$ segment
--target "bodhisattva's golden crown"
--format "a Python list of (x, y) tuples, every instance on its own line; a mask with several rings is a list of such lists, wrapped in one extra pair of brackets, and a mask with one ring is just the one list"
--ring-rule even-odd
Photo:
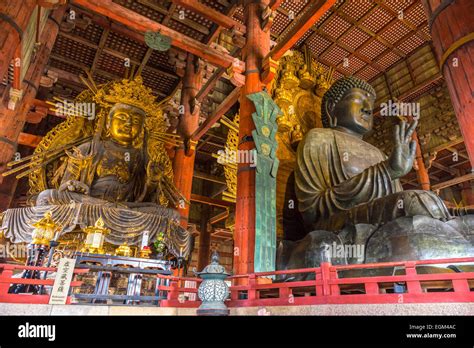
[(151, 88), (145, 86), (141, 77), (138, 76), (133, 79), (124, 79), (120, 81), (113, 82), (108, 88), (101, 88), (96, 94), (94, 98), (97, 103), (103, 106), (111, 106), (117, 103), (121, 103), (134, 106), (144, 111), (149, 115), (155, 114), (157, 107), (156, 96), (153, 95)]

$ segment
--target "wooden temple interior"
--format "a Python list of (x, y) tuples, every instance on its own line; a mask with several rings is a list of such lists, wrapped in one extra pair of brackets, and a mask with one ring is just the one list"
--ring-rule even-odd
[[(184, 149), (170, 149), (177, 184), (191, 204), (181, 211), (183, 224), (196, 236), (191, 266), (201, 269), (207, 264), (211, 250), (220, 251), (222, 266), (242, 272), (248, 271), (243, 250), (241, 259), (234, 259), (234, 247), (253, 243), (245, 238), (246, 229), (253, 228), (245, 213), (235, 213), (241, 205), (248, 206), (250, 178), (239, 178), (239, 182), (249, 182), (249, 187), (237, 187), (237, 200), (224, 199), (223, 193), (229, 188), (223, 166), (217, 163), (215, 155), (226, 146), (229, 128), (222, 123), (223, 119), (233, 120), (240, 113), (240, 136), (251, 130), (250, 107), (240, 96), (269, 87), (278, 62), (288, 51), (307, 51), (318, 64), (335, 79), (351, 75), (367, 80), (377, 92), (374, 131), (365, 139), (388, 154), (391, 149), (392, 129), (397, 118), (381, 116), (380, 105), (390, 100), (419, 103), (421, 116), (416, 134), (419, 147), (415, 168), (401, 180), (405, 189), (430, 189), (438, 193), (449, 207), (473, 206), (474, 123), (467, 107), (456, 106), (453, 95), (462, 100), (474, 90), (474, 65), (466, 52), (472, 41), (460, 47), (459, 76), (442, 65), (446, 60), (443, 54), (449, 40), (443, 37), (446, 31), (457, 31), (467, 17), (455, 19), (455, 30), (437, 22), (436, 9), (440, 0), (265, 0), (257, 1), (225, 0), (27, 0), (21, 1), (7, 0), (0, 3), (0, 11), (15, 19), (16, 26), (0, 20), (0, 97), (0, 162), (3, 171), (16, 152), (24, 156), (31, 155), (45, 134), (66, 117), (55, 113), (47, 102), (59, 99), (72, 100), (86, 88), (79, 76), (89, 74), (97, 84), (119, 79), (138, 72), (159, 101), (169, 97), (165, 110), (169, 133), (175, 133), (194, 143), (194, 154), (184, 154)], [(28, 205), (28, 179), (0, 178), (0, 210)], [(153, 50), (145, 42), (143, 33), (149, 30), (171, 37), (171, 48), (166, 51)], [(187, 106), (182, 116), (179, 105), (193, 97), (199, 108), (198, 114), (192, 114)], [(202, 80), (192, 77), (193, 56), (199, 58)], [(465, 11), (473, 10), (472, 2), (464, 1)], [(261, 6), (262, 18), (256, 18), (255, 6)], [(462, 92), (454, 92), (454, 88), (467, 88)], [(19, 98), (11, 89), (22, 92)], [(19, 57), (23, 64), (14, 64)]]

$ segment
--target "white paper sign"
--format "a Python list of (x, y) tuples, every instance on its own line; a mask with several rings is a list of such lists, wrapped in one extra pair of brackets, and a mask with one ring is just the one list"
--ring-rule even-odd
[(102, 244), (102, 241), (103, 235), (99, 233), (94, 233), (93, 236), (91, 246), (94, 248), (100, 248)]
[(148, 245), (149, 237), (149, 231), (144, 231), (142, 238), (141, 246), (141, 250), (142, 249), (146, 246)]
[(75, 265), (76, 260), (69, 258), (61, 258), (59, 262), (58, 269), (49, 302), (49, 304), (66, 304), (67, 299)]

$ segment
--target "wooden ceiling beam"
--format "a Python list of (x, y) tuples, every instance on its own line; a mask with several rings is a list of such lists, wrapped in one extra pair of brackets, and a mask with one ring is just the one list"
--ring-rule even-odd
[(96, 67), (97, 67), (98, 62), (103, 51), (104, 50), (107, 39), (110, 32), (110, 28), (104, 28), (95, 54), (94, 60), (91, 67), (91, 71), (92, 73), (94, 72)]
[[(436, 158), (435, 160), (438, 162), (443, 162), (448, 159), (449, 159), (453, 162), (453, 155), (451, 154), (446, 154), (446, 155), (441, 157), (441, 156)], [(461, 157), (467, 160), (468, 160), (466, 149), (463, 149), (459, 151), (456, 151), (458, 155), (458, 157)], [(464, 164), (465, 162), (458, 161), (457, 163), (452, 163), (448, 164), (452, 167), (453, 167), (460, 164)]]
[[(415, 25), (408, 21), (404, 18), (404, 13), (405, 13), (418, 4), (418, 2), (417, 1), (413, 1), (409, 6), (402, 11), (402, 18), (399, 18), (400, 12), (395, 11), (384, 3), (384, 1), (380, 0), (374, 0), (374, 1), (378, 6), (382, 8), (400, 21), (407, 27), (412, 31), (418, 32), (419, 30)], [(423, 32), (420, 32), (423, 37), (426, 41), (431, 41), (431, 38)]]
[(277, 61), (309, 30), (336, 2), (336, 0), (313, 0), (308, 4), (300, 15), (295, 19), (296, 23), (292, 25), (288, 31), (279, 37), (279, 41), (268, 54), (270, 58)]
[[(58, 76), (58, 80), (63, 81), (65, 81), (73, 84), (83, 89), (86, 87), (83, 83), (81, 79), (77, 75), (67, 71), (54, 67), (49, 67), (48, 65), (48, 70), (55, 72)], [(55, 56), (51, 56), (56, 59), (58, 57), (54, 55)]]
[(226, 208), (226, 210), (218, 214), (211, 217), (209, 221), (211, 225), (217, 224), (219, 222), (226, 219), (228, 216), (229, 218), (229, 212)]
[(214, 198), (220, 195), (225, 191), (226, 191), (228, 187), (227, 188), (227, 184), (225, 185), (224, 185), (218, 188), (213, 192), (211, 193), (210, 197), (213, 198)]
[(464, 141), (462, 137), (460, 137), (458, 138), (441, 145), (429, 149), (429, 152), (439, 152), (444, 150), (448, 150), (454, 146), (456, 146), (463, 143)]
[(442, 189), (456, 185), (465, 182), (469, 181), (474, 180), (474, 173), (470, 173), (460, 177), (454, 178), (438, 184), (432, 185), (432, 189), (433, 191)]
[[(399, 40), (393, 45), (382, 39), (375, 33), (361, 25), (364, 19), (368, 17), (378, 6), (376, 3), (372, 8), (358, 20), (355, 20), (342, 12), (343, 6), (341, 6), (333, 11), (333, 12), (325, 21), (326, 24), (333, 16), (338, 15), (350, 23), (357, 28), (367, 33), (371, 37), (359, 47), (357, 49), (358, 52), (373, 41), (377, 40), (389, 47), (376, 57), (374, 59), (370, 60), (371, 64), (368, 63), (367, 59), (359, 54), (355, 50), (348, 49), (339, 43), (339, 40), (329, 39), (332, 43), (336, 42), (343, 48), (351, 52), (350, 57), (353, 55), (362, 60), (377, 70), (382, 72), (386, 70), (373, 63), (376, 59), (393, 50), (402, 58), (406, 58), (405, 54), (397, 48), (398, 44), (414, 32), (410, 32)], [(356, 75), (367, 66), (363, 66), (352, 75)], [(421, 29), (421, 25), (415, 28), (417, 33)], [(311, 39), (316, 34), (312, 34), (305, 42)], [(333, 44), (323, 52), (320, 56), (324, 54)], [(319, 28), (313, 27), (313, 31), (317, 31)], [(405, 9), (410, 9), (416, 2)], [(335, 69), (343, 74), (346, 73)], [(334, 66), (332, 63), (328, 66)], [(320, 34), (323, 31), (319, 30)], [(392, 20), (389, 24), (393, 22)]]
[[(459, 157), (461, 157), (467, 160), (469, 160), (469, 156), (468, 158), (467, 154), (468, 153), (464, 154), (464, 150), (459, 151), (455, 149), (450, 146), (446, 147), (446, 149), (452, 153), (457, 153)], [(464, 142), (464, 141), (465, 140), (461, 141)]]
[[(396, 97), (399, 102), (403, 102), (407, 101), (412, 100), (411, 97), (415, 95), (420, 91), (431, 84), (433, 84), (434, 87), (437, 82), (438, 82), (442, 80), (443, 78), (441, 74), (437, 74), (430, 78), (430, 79), (418, 84), (406, 92), (399, 96)], [(378, 117), (379, 115), (380, 117), (380, 107), (378, 107), (378, 108), (374, 110), (374, 116)]]
[(206, 197), (201, 195), (195, 194), (191, 194), (190, 201), (198, 203), (205, 204), (217, 207), (225, 208), (234, 206), (234, 203), (218, 199)]
[(164, 25), (168, 25), (177, 7), (178, 6), (174, 3), (171, 3), (170, 8), (169, 6), (168, 12), (165, 18), (163, 19), (162, 24)]
[(454, 176), (458, 176), (460, 175), (460, 171), (457, 169), (450, 168), (443, 165), (435, 161), (433, 161), (431, 165), (433, 166), (431, 167), (437, 168)]
[[(152, 48), (148, 48), (142, 60), (139, 65), (137, 72), (137, 75), (141, 75), (142, 72), (150, 58), (153, 52), (153, 50)], [(157, 69), (155, 70), (159, 70), (161, 73), (161, 70)], [(176, 78), (179, 78), (177, 75)], [(154, 69), (153, 67), (152, 69)]]
[[(371, 36), (371, 39), (366, 40), (372, 42), (375, 38), (376, 39), (386, 46), (390, 48), (393, 52), (403, 58), (406, 58), (406, 54), (395, 46), (379, 36), (377, 33), (367, 28), (361, 24), (361, 20), (358, 21), (343, 13), (341, 9), (336, 9), (335, 12), (336, 13), (345, 20), (356, 27), (361, 30), (365, 33)], [(386, 24), (377, 32), (382, 32), (390, 25), (399, 19), (394, 18)], [(369, 12), (371, 12), (376, 8), (372, 8)]]
[(236, 87), (221, 103), (214, 112), (214, 113), (207, 118), (191, 136), (190, 139), (194, 141), (198, 141), (221, 117), (224, 114), (237, 102), (240, 96), (240, 91), (241, 87)]
[(22, 132), (19, 135), (18, 140), (18, 144), (30, 147), (36, 148), (42, 139), (42, 137), (40, 136)]
[(212, 21), (222, 27), (228, 29), (235, 29), (243, 34), (247, 31), (245, 25), (244, 25), (230, 17), (218, 11), (195, 0), (172, 0), (174, 4), (176, 4), (182, 7), (192, 11)]
[(271, 10), (275, 10), (285, 1), (283, 0), (271, 0), (269, 6)]
[[(313, 33), (308, 38), (308, 42), (313, 36), (318, 35), (322, 37), (327, 40), (332, 42), (332, 44), (326, 48), (324, 52), (320, 56), (322, 55), (335, 45), (337, 45), (350, 53), (351, 54), (347, 57), (349, 60), (350, 65), (350, 57), (353, 56), (364, 62), (375, 69), (381, 71), (385, 70), (381, 66), (377, 64), (372, 60), (362, 55), (348, 46), (339, 42), (339, 41), (326, 34), (320, 29), (313, 29)], [(350, 27), (343, 35), (353, 27)], [(363, 68), (367, 67), (365, 64)]]
[[(397, 42), (395, 42), (394, 46), (397, 47), (411, 36), (415, 33), (410, 31), (399, 39)], [(392, 47), (387, 47), (387, 48), (371, 60), (375, 61), (389, 52), (392, 51)], [(410, 51), (410, 56), (412, 56), (416, 50), (417, 51), (420, 48), (425, 47), (425, 43), (418, 47), (418, 48), (411, 52)], [(418, 27), (418, 28), (422, 28), (424, 25), (424, 23), (421, 23)], [(400, 57), (400, 58), (404, 58), (406, 63), (407, 56), (405, 55), (404, 57)], [(377, 78), (380, 74), (384, 73), (382, 72), (377, 75), (373, 78)], [(358, 47), (359, 51), (365, 44), (365, 43), (359, 48)], [(373, 41), (373, 38), (366, 41)], [(357, 74), (360, 70), (355, 73)], [(386, 70), (388, 69), (384, 69), (384, 71)]]
[[(208, 44), (214, 41), (219, 35), (223, 27), (218, 25), (215, 25), (215, 28), (208, 37), (206, 41)], [(237, 9), (239, 7), (237, 6), (237, 2), (234, 2), (227, 11), (227, 16), (231, 18)]]
[(195, 170), (193, 176), (194, 177), (203, 180), (219, 184), (223, 185), (227, 185), (226, 181), (224, 178), (213, 175)]
[[(50, 115), (61, 118), (67, 118), (67, 116), (59, 114), (52, 110), (53, 106), (49, 104), (48, 105), (45, 101), (37, 99), (35, 99), (32, 101), (32, 105), (36, 110), (36, 108), (46, 110), (47, 114)], [(28, 114), (28, 115), (31, 113), (33, 112), (31, 110)], [(28, 116), (27, 117), (27, 123), (28, 121)]]
[(73, 3), (77, 4), (89, 10), (108, 17), (135, 30), (143, 33), (149, 31), (158, 32), (171, 38), (171, 44), (185, 51), (193, 54), (205, 60), (214, 65), (226, 68), (232, 66), (236, 59), (225, 53), (216, 50), (209, 47), (204, 44), (152, 20), (146, 17), (115, 3), (110, 0), (73, 0)]
[(109, 29), (111, 31), (124, 36), (128, 38), (141, 43), (145, 43), (143, 34), (140, 33), (134, 30), (132, 30), (120, 24), (112, 22), (107, 18), (95, 13), (93, 13), (79, 6), (72, 4), (71, 9), (91, 19), (93, 23), (105, 29)]
[[(219, 80), (224, 74), (226, 72), (224, 68), (218, 68), (211, 76), (205, 84), (196, 95), (195, 99), (201, 102), (202, 102), (207, 95), (213, 90), (215, 89), (215, 86)], [(231, 51), (231, 55), (234, 56), (240, 53), (241, 49), (239, 48), (233, 48), (235, 49)]]
[(173, 11), (169, 11), (169, 10), (154, 2), (150, 0), (138, 0), (138, 2), (164, 15), (165, 15), (165, 19), (169, 17), (167, 23), (161, 23), (166, 26), (170, 19), (181, 23), (200, 33), (205, 35), (209, 35), (209, 29), (205, 26), (198, 23), (185, 17), (181, 19), (179, 14)]
[(471, 167), (469, 164), (470, 163), (469, 160), (465, 160), (467, 161), (459, 161), (451, 165), (452, 168), (463, 166), (467, 164), (469, 165), (467, 167), (470, 172), (472, 168)]
[[(59, 61), (73, 66), (84, 71), (89, 70), (89, 67), (82, 63), (60, 56), (56, 54), (51, 54), (50, 57), (51, 58)], [(115, 80), (123, 78), (123, 76), (118, 76), (97, 68), (96, 67), (94, 73), (102, 76), (110, 80)], [(63, 79), (64, 81), (71, 82), (77, 87), (77, 81), (78, 77), (71, 73), (65, 72)], [(167, 94), (161, 91), (157, 90), (152, 90), (157, 94), (162, 97), (167, 97)], [(68, 79), (67, 76), (76, 76), (73, 78)], [(55, 70), (61, 70), (56, 68), (51, 68)], [(161, 73), (163, 71), (157, 70)], [(84, 89), (82, 87), (81, 91)]]

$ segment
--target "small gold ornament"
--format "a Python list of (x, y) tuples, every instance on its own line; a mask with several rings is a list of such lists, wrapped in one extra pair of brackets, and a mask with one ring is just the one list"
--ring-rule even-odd
[(132, 256), (132, 251), (131, 247), (126, 243), (128, 242), (124, 242), (123, 244), (118, 247), (115, 251), (115, 255), (117, 256), (121, 256), (128, 257)]
[(62, 226), (58, 224), (52, 219), (52, 214), (50, 210), (44, 214), (44, 217), (35, 223), (31, 224), (35, 228), (32, 235), (32, 244), (45, 245), (49, 245), (50, 241), (55, 237), (55, 234), (61, 230)]

